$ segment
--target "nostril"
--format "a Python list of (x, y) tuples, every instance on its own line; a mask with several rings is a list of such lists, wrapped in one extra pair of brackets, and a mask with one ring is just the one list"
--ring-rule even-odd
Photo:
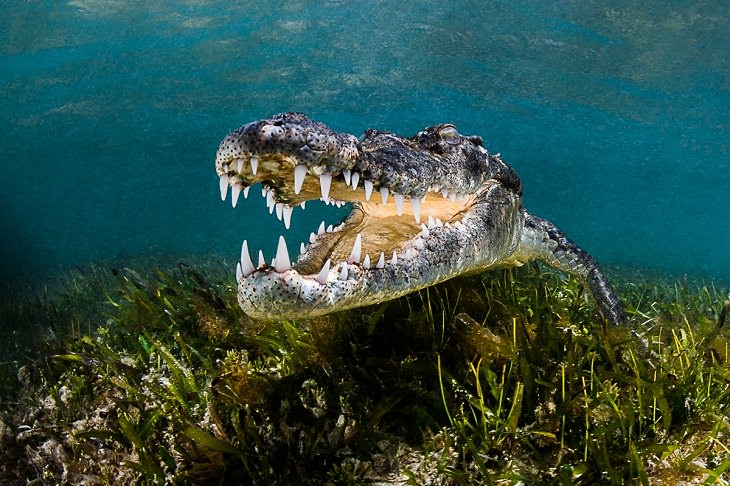
[(457, 144), (462, 140), (458, 132), (454, 127), (450, 126), (446, 126), (440, 130), (439, 134), (442, 140), (443, 140), (450, 144)]

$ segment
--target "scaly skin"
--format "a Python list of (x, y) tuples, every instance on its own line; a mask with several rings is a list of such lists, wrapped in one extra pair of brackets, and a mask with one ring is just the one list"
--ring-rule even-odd
[(461, 136), (452, 125), (444, 124), (426, 129), (407, 139), (387, 132), (368, 130), (361, 141), (349, 134), (339, 134), (299, 113), (283, 113), (245, 125), (228, 135), (221, 143), (216, 156), (216, 169), (221, 181), (221, 195), (225, 199), (229, 185), (233, 190), (233, 203), (255, 183), (263, 183), (269, 203), (288, 227), (292, 208), (310, 199), (352, 202), (352, 212), (337, 227), (315, 233), (293, 265), (281, 238), (275, 264), (253, 264), (245, 241), (237, 273), (240, 305), (249, 316), (264, 319), (306, 318), (386, 301), (458, 276), (501, 267), (517, 266), (535, 258), (586, 281), (605, 319), (614, 325), (626, 322), (622, 306), (594, 259), (574, 244), (552, 223), (527, 213), (522, 206), (520, 179), (499, 157), (484, 150), (480, 137)]

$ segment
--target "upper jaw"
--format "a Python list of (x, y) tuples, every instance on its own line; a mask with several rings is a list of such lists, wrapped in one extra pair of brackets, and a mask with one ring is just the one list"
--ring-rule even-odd
[(374, 193), (384, 198), (390, 195), (411, 199), (423, 199), (430, 192), (439, 192), (452, 199), (465, 199), (490, 179), (502, 176), (506, 167), (497, 156), (490, 155), (475, 137), (461, 137), (450, 124), (430, 127), (409, 139), (398, 137), (389, 133), (369, 130), (361, 141), (349, 134), (335, 132), (322, 123), (314, 121), (300, 113), (283, 113), (245, 125), (228, 135), (221, 143), (216, 155), (216, 169), (220, 179), (222, 199), (231, 185), (234, 193), (234, 204), (238, 193), (259, 181), (271, 191), (273, 201), (293, 206), (310, 199), (368, 202)]

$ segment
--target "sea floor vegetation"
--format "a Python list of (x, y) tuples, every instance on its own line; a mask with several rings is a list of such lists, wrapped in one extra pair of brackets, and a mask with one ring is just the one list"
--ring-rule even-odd
[(0, 477), (3, 484), (523, 484), (730, 484), (730, 366), (728, 362), (728, 291), (708, 285), (637, 277), (616, 279), (634, 329), (606, 329), (581, 283), (538, 265), (455, 280), (391, 302), (306, 321), (257, 322), (246, 317), (238, 306), (230, 272), (220, 263), (202, 262), (154, 270), (92, 267), (69, 274), (58, 290), (7, 298), (0, 310)]

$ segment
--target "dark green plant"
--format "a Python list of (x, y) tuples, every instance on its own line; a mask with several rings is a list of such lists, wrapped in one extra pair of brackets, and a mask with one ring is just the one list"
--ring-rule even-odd
[[(446, 484), (610, 484), (672, 482), (688, 477), (720, 482), (727, 480), (730, 388), (725, 293), (712, 287), (634, 279), (618, 287), (650, 352), (644, 355), (627, 329), (604, 329), (591, 300), (579, 282), (536, 266), (455, 280), (393, 302), (304, 322), (261, 323), (248, 319), (237, 306), (234, 287), (222, 265), (208, 263), (147, 271), (122, 270), (106, 273), (98, 267), (71, 277), (59, 293), (14, 301), (3, 309), (7, 329), (30, 329), (29, 335), (5, 341), (10, 359), (3, 363), (0, 445), (7, 453), (0, 470), (11, 484), (74, 482), (94, 471), (95, 483), (194, 484), (226, 483), (283, 484), (360, 484), (390, 477), (413, 484), (437, 481)], [(27, 336), (49, 334), (53, 336), (33, 346)], [(27, 455), (27, 450), (56, 451), (49, 455)]]

